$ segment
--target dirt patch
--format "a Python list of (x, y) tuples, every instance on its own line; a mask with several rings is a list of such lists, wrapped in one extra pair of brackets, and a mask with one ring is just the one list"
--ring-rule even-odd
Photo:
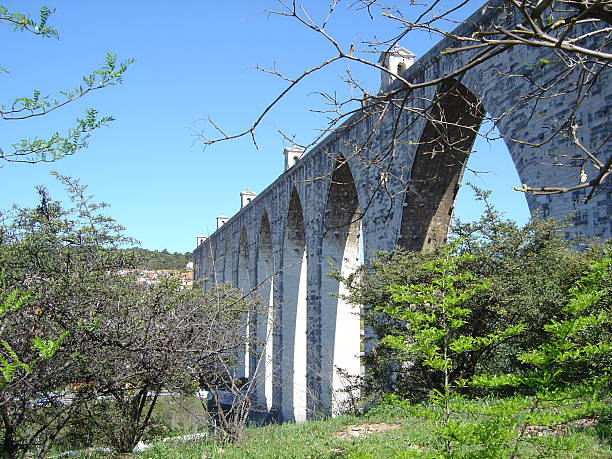
[(376, 423), (378, 424), (370, 424), (348, 425), (343, 431), (335, 432), (333, 436), (340, 439), (361, 438), (370, 435), (390, 430), (395, 430), (400, 428), (401, 424)]
[(576, 420), (569, 423), (570, 424), (543, 426), (531, 425), (525, 426), (523, 434), (527, 437), (550, 436), (561, 436), (566, 434), (570, 428), (586, 428), (595, 425), (596, 421), (596, 417), (591, 418), (585, 418)]

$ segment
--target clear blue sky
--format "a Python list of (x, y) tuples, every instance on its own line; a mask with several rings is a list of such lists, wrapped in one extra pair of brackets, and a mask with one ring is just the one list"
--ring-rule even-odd
[[(51, 115), (28, 121), (0, 121), (1, 145), (5, 150), (22, 137), (46, 136), (58, 130), (63, 134), (89, 106), (117, 119), (91, 136), (89, 148), (52, 164), (3, 164), (0, 170), (0, 210), (15, 203), (23, 206), (36, 204), (35, 184), (47, 185), (55, 197), (62, 197), (61, 188), (49, 174), (50, 169), (80, 179), (96, 199), (111, 204), (110, 212), (144, 248), (185, 252), (194, 249), (197, 234), (213, 232), (217, 214), (232, 215), (239, 209), (239, 192), (247, 187), (259, 193), (283, 171), (282, 149), (288, 144), (277, 132), (278, 128), (295, 137), (298, 143), (308, 144), (326, 120), (308, 110), (322, 105), (315, 91), (346, 93), (345, 86), (338, 75), (346, 68), (344, 64), (315, 75), (271, 112), (257, 134), (259, 150), (247, 139), (223, 143), (206, 148), (192, 134), (206, 125), (197, 121), (209, 115), (229, 133), (244, 129), (285, 85), (280, 79), (256, 70), (254, 66), (276, 67), (292, 76), (334, 52), (326, 42), (289, 19), (270, 16), (264, 10), (276, 5), (275, 1), (238, 0), (231, 2), (193, 1), (169, 2), (136, 0), (98, 2), (65, 0), (44, 2), (23, 0), (3, 2), (12, 11), (29, 11), (35, 17), (43, 3), (56, 10), (49, 22), (59, 30), (60, 40), (44, 39), (1, 27), (2, 58), (0, 65), (11, 72), (0, 75), (1, 103), (8, 106), (15, 97), (31, 95), (33, 88), (50, 95), (79, 84), (80, 78), (103, 64), (106, 51), (118, 55), (118, 59), (135, 58), (126, 75), (123, 85), (102, 90)], [(510, 188), (520, 182), (503, 142), (489, 144), (480, 141), (467, 166), (491, 173), (467, 178), (481, 187), (493, 189), (493, 202), (510, 217), (524, 223), (528, 217), (525, 197)], [(344, 44), (392, 36), (397, 31), (379, 17), (369, 22), (365, 12), (349, 13), (341, 2), (338, 16), (330, 21), (329, 28)], [(464, 186), (458, 198), (456, 216), (471, 219), (481, 212)], [(419, 56), (426, 52), (438, 39), (420, 35), (400, 43)], [(353, 75), (376, 92), (381, 78), (376, 70), (352, 66)], [(328, 2), (309, 0), (302, 2), (317, 19), (323, 16)]]

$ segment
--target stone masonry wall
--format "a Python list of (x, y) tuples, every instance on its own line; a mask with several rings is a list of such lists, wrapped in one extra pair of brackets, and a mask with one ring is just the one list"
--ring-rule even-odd
[[(446, 234), (463, 168), (462, 161), (449, 165), (452, 149), (441, 148), (436, 164), (429, 152), (416, 151), (430, 136), (426, 122), (409, 109), (401, 115), (399, 129), (395, 124), (396, 110), (392, 109), (383, 118), (364, 103), (364, 110), (333, 132), (259, 194), (194, 251), (197, 278), (208, 278), (213, 282), (231, 281), (235, 285), (255, 286), (270, 274), (270, 265), (277, 272), (271, 290), (274, 319), (268, 326), (272, 328), (272, 368), (257, 391), (262, 406), (286, 420), (300, 420), (335, 411), (341, 402), (333, 391), (343, 386), (334, 365), (340, 365), (354, 373), (359, 371), (360, 338), (358, 310), (328, 296), (331, 291), (338, 292), (338, 285), (325, 276), (329, 268), (326, 259), (330, 256), (343, 272), (355, 266), (355, 245), (360, 239), (366, 258), (371, 250), (391, 249), (397, 244), (417, 251), (439, 242)], [(557, 185), (573, 183), (575, 170), (542, 165), (549, 153), (578, 154), (577, 146), (560, 136), (542, 147), (529, 147), (510, 138), (536, 144), (545, 138), (549, 127), (563, 122), (578, 95), (571, 92), (577, 75), (568, 74), (554, 91), (569, 90), (569, 95), (550, 94), (537, 103), (520, 101), (530, 79), (543, 82), (557, 71), (554, 65), (538, 66), (539, 58), (550, 58), (546, 50), (516, 47), (465, 73), (456, 86), (463, 96), (443, 104), (447, 115), (479, 122), (485, 112), (499, 118), (498, 125), (523, 183)], [(527, 197), (530, 212), (544, 217), (571, 218), (573, 225), (567, 229), (567, 236), (578, 233), (608, 240), (612, 235), (612, 184), (610, 180), (588, 204), (579, 203), (585, 192)], [(612, 153), (612, 144), (603, 142), (612, 131), (612, 72), (604, 71), (574, 116), (581, 125), (579, 136), (586, 147), (597, 151), (604, 162)], [(406, 70), (403, 76), (413, 83), (439, 77), (463, 66), (469, 54), (445, 56), (439, 52), (451, 44), (443, 40)], [(490, 9), (477, 12), (458, 28), (457, 34), (468, 34), (477, 25), (496, 19), (512, 25), (515, 14)], [(425, 109), (425, 100), (434, 98), (437, 88), (431, 87), (414, 92), (404, 106)], [(472, 139), (466, 132), (448, 132), (449, 137), (463, 139), (461, 149), (471, 148)], [(260, 234), (266, 234), (266, 263), (260, 262)], [(261, 229), (264, 213), (269, 221), (269, 235)], [(240, 242), (243, 232), (247, 248), (240, 257)], [(334, 169), (342, 171), (335, 183), (330, 178)], [(335, 228), (333, 222), (343, 220), (346, 228)], [(359, 223), (351, 223), (352, 215), (359, 215)], [(506, 116), (500, 116), (511, 107), (516, 107)], [(522, 75), (510, 79), (505, 74)], [(400, 134), (391, 142), (394, 131)], [(595, 171), (587, 168), (589, 177)]]

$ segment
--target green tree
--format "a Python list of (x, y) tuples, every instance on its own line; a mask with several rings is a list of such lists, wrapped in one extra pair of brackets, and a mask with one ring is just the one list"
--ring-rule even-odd
[(241, 332), (245, 315), (259, 313), (257, 300), (227, 286), (204, 293), (203, 288), (183, 289), (179, 277), (162, 277), (155, 284), (139, 283), (135, 268), (142, 262), (134, 251), (119, 249), (134, 242), (123, 235), (123, 228), (104, 213), (105, 205), (92, 202), (79, 182), (66, 177), (58, 177), (68, 190), (74, 206), (67, 209), (52, 199), (44, 188), (39, 188), (40, 204), (34, 208), (15, 208), (0, 219), (0, 264), (3, 268), (0, 327), (0, 450), (5, 459), (28, 456), (36, 446), (39, 457), (44, 456), (63, 430), (71, 428), (75, 414), (89, 413), (92, 430), (121, 452), (130, 452), (146, 430), (157, 395), (162, 390), (192, 394), (199, 387), (210, 387), (223, 377), (232, 376), (238, 351), (245, 348), (248, 337)]
[(602, 250), (593, 249), (588, 255), (589, 260), (581, 276), (569, 290), (567, 303), (542, 326), (545, 338), (539, 345), (524, 350), (516, 357), (525, 366), (518, 372), (493, 375), (486, 373), (472, 380), (470, 384), (496, 388), (505, 385), (518, 388), (526, 387), (536, 391), (547, 391), (578, 384), (587, 386), (591, 389), (598, 387), (608, 387), (612, 381), (612, 291), (610, 287), (612, 280), (612, 243), (607, 243)]
[(433, 274), (432, 279), (425, 284), (392, 285), (387, 288), (392, 293), (390, 305), (376, 307), (377, 311), (396, 320), (405, 325), (405, 332), (401, 334), (392, 334), (384, 336), (381, 341), (385, 345), (406, 353), (408, 359), (421, 361), (429, 372), (441, 374), (441, 390), (434, 389), (432, 397), (443, 408), (442, 431), (447, 455), (452, 455), (454, 444), (459, 439), (454, 425), (451, 421), (451, 407), (455, 390), (460, 383), (457, 379), (461, 370), (460, 357), (465, 354), (476, 352), (495, 345), (512, 336), (516, 336), (524, 330), (524, 324), (509, 325), (504, 329), (479, 336), (461, 333), (465, 325), (472, 321), (472, 311), (468, 306), (469, 300), (481, 292), (492, 289), (490, 279), (480, 279), (470, 272), (459, 269), (461, 262), (472, 260), (472, 255), (466, 253), (459, 255), (453, 253), (458, 241), (444, 248), (436, 259), (421, 266), (422, 270)]
[(78, 354), (88, 342), (92, 327), (101, 322), (94, 306), (104, 304), (105, 289), (117, 275), (119, 269), (134, 265), (134, 260), (115, 249), (126, 241), (115, 222), (101, 214), (102, 206), (87, 202), (78, 183), (64, 179), (74, 201), (74, 208), (67, 210), (51, 199), (44, 188), (39, 188), (40, 204), (32, 209), (16, 208), (2, 216), (0, 227), (0, 264), (3, 268), (2, 284), (3, 304), (17, 295), (28, 299), (17, 306), (3, 308), (1, 323), (2, 359), (14, 367), (0, 388), (0, 411), (3, 458), (18, 457), (25, 454), (37, 444), (42, 445), (41, 454), (47, 451), (56, 436), (69, 420), (72, 413), (89, 394), (77, 394), (70, 404), (62, 403), (66, 388), (72, 382), (80, 380)]
[[(456, 329), (456, 334), (476, 338), (500, 333), (509, 327), (523, 324), (525, 328), (522, 334), (455, 356), (453, 380), (469, 378), (486, 370), (492, 373), (512, 372), (520, 370), (525, 365), (517, 358), (520, 353), (537, 347), (547, 339), (544, 327), (551, 319), (557, 317), (565, 305), (572, 285), (580, 278), (585, 265), (585, 255), (578, 252), (560, 237), (559, 225), (553, 221), (533, 220), (521, 229), (490, 208), (479, 221), (468, 224), (456, 224), (454, 230), (461, 240), (455, 248), (457, 273), (488, 281), (493, 288), (479, 290), (465, 300), (464, 308), (469, 309), (469, 319)], [(433, 389), (443, 390), (443, 378), (410, 354), (381, 340), (385, 336), (407, 336), (406, 320), (385, 313), (385, 308), (392, 304), (390, 285), (433, 285), (437, 278), (436, 273), (426, 267), (440, 262), (441, 251), (414, 253), (396, 250), (391, 252), (380, 252), (370, 259), (354, 274), (345, 279), (349, 302), (365, 305), (364, 322), (376, 337), (372, 342), (373, 352), (364, 354), (364, 362), (367, 368), (365, 393), (375, 398), (384, 393), (394, 393), (412, 400), (423, 400)]]
[(433, 371), (443, 373), (442, 395), (447, 399), (460, 369), (456, 357), (464, 353), (473, 352), (498, 343), (509, 337), (521, 333), (525, 327), (522, 323), (510, 325), (505, 329), (478, 336), (460, 334), (459, 330), (471, 320), (472, 311), (467, 306), (470, 300), (478, 294), (491, 288), (491, 279), (480, 279), (470, 272), (460, 270), (460, 263), (474, 258), (468, 254), (456, 255), (452, 253), (457, 244), (452, 244), (443, 249), (439, 257), (432, 261), (423, 265), (420, 269), (433, 273), (433, 278), (427, 284), (393, 285), (387, 287), (391, 295), (392, 304), (380, 306), (375, 310), (402, 322), (406, 328), (403, 334), (388, 334), (381, 339), (382, 343), (398, 350), (405, 350), (409, 357), (421, 360), (423, 365)]
[[(83, 78), (78, 86), (67, 90), (60, 91), (56, 97), (47, 96), (34, 89), (32, 95), (17, 97), (9, 105), (0, 104), (0, 115), (3, 121), (13, 122), (43, 116), (68, 105), (94, 91), (121, 83), (125, 72), (134, 59), (118, 63), (115, 55), (108, 53), (102, 66)], [(15, 141), (10, 147), (0, 148), (0, 159), (10, 162), (21, 162), (26, 163), (49, 162), (75, 153), (86, 146), (91, 132), (113, 120), (112, 116), (100, 116), (96, 109), (91, 108), (86, 110), (85, 115), (77, 119), (75, 125), (64, 134), (56, 132), (47, 138), (32, 137)], [(35, 21), (26, 13), (9, 11), (6, 7), (0, 5), (0, 24), (11, 27), (16, 31), (26, 32), (45, 38), (59, 38), (58, 31), (47, 22), (54, 11), (45, 6), (41, 7), (39, 20)], [(0, 68), (0, 72), (9, 72), (4, 68)]]

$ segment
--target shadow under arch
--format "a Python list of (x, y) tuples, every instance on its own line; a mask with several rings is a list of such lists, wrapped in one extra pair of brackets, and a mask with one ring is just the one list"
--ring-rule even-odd
[[(335, 279), (327, 276), (327, 269), (322, 265), (321, 272), (320, 326), (319, 376), (320, 384), (317, 405), (312, 408), (324, 415), (337, 414), (346, 402), (348, 395), (345, 391), (348, 385), (347, 376), (358, 376), (360, 372), (360, 348), (361, 344), (360, 311), (343, 298), (344, 286)], [(321, 258), (324, 263), (330, 263), (332, 268), (346, 276), (355, 270), (360, 262), (359, 243), (361, 228), (360, 206), (352, 172), (347, 160), (339, 153), (336, 159), (327, 196)]]
[(210, 260), (210, 270), (211, 268), (210, 274), (211, 280), (213, 285), (217, 284), (219, 280), (218, 269), (218, 258), (217, 245), (216, 241), (212, 247), (211, 245)]
[(303, 422), (307, 417), (307, 331), (307, 272), (306, 239), (302, 204), (297, 189), (292, 187), (289, 199), (283, 245), (283, 255), (281, 275), (281, 299), (280, 320), (281, 332), (275, 346), (275, 355), (282, 355), (280, 367), (273, 376), (278, 378), (278, 382), (273, 385), (281, 388), (281, 418), (286, 421)]
[(231, 243), (231, 239), (228, 231), (226, 236), (224, 256), (223, 269), (223, 282), (228, 282), (232, 283), (232, 258)]
[[(250, 273), (250, 266), (248, 242), (246, 229), (243, 225), (239, 242), (238, 265), (238, 274), (237, 278), (238, 288), (242, 289), (244, 294), (248, 294), (251, 288)], [(248, 378), (252, 376), (250, 373), (250, 351), (249, 346), (251, 333), (250, 326), (250, 318), (248, 314), (243, 318), (244, 324), (242, 331), (243, 337), (245, 342), (245, 346), (243, 350), (238, 353), (238, 362), (237, 377), (244, 377)]]
[(439, 85), (420, 138), (411, 170), (410, 180), (405, 192), (398, 245), (407, 250), (416, 251), (432, 249), (446, 241), (455, 201), (467, 160), (485, 114), (485, 109), (476, 96), (462, 84), (454, 80), (448, 80)]
[(204, 251), (200, 249), (198, 249), (197, 256), (195, 262), (196, 262), (196, 266), (194, 267), (195, 271), (195, 277), (200, 278), (204, 277)]
[(261, 220), (257, 246), (256, 283), (262, 303), (262, 314), (252, 320), (250, 325), (256, 329), (254, 340), (256, 346), (255, 359), (251, 360), (250, 367), (254, 369), (255, 387), (253, 405), (255, 410), (266, 414), (272, 409), (273, 393), (272, 377), (273, 373), (274, 324), (276, 320), (276, 312), (274, 306), (274, 296), (276, 264), (274, 260), (273, 253), (271, 233), (268, 213), (264, 209)]
[(211, 242), (208, 238), (203, 244), (204, 245), (203, 250), (201, 254), (202, 269), (204, 281), (204, 289), (209, 290), (214, 283), (214, 273), (213, 250)]

